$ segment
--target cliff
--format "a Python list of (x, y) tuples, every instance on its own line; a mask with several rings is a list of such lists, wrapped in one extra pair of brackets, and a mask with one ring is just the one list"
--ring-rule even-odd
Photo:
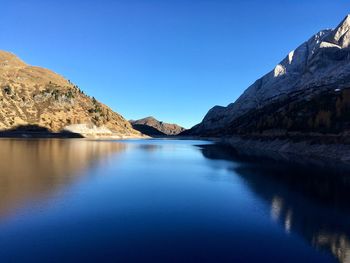
[(226, 107), (216, 106), (207, 113), (202, 122), (182, 135), (195, 135), (217, 137), (239, 135), (266, 135), (275, 136), (299, 134), (306, 135), (316, 134), (348, 135), (350, 128), (350, 14), (334, 29), (322, 30), (287, 55), (274, 69), (251, 85), (236, 101)]

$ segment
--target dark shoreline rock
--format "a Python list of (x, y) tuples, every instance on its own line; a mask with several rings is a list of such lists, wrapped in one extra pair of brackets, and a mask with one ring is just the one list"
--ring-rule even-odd
[(54, 132), (50, 130), (45, 127), (43, 127), (36, 125), (21, 125), (23, 126), (18, 126), (12, 129), (11, 129), (0, 131), (0, 138), (84, 138), (84, 136), (78, 133), (71, 132), (69, 131), (63, 130), (59, 132)]
[(268, 138), (260, 137), (254, 137), (246, 138), (235, 136), (236, 137), (224, 138), (212, 138), (212, 140), (219, 144), (228, 146), (232, 148), (241, 155), (266, 158), (272, 159), (280, 161), (291, 162), (308, 165), (325, 166), (329, 167), (334, 166), (348, 166), (350, 169), (350, 144), (333, 143), (331, 138), (329, 139), (329, 143), (324, 143), (320, 140), (319, 142), (314, 138), (302, 140), (299, 138), (284, 138), (272, 137)]
[(284, 162), (290, 164), (298, 164), (306, 166), (322, 167), (333, 170), (345, 170), (350, 172), (350, 145), (348, 136), (308, 135), (300, 135), (278, 136), (254, 136), (250, 135), (242, 136), (237, 135), (228, 137), (183, 136), (177, 136), (176, 139), (181, 140), (205, 140), (213, 142), (214, 144), (227, 149), (227, 157), (231, 156), (239, 156), (245, 159), (258, 160), (271, 160)]
[(35, 138), (60, 138), (64, 139), (77, 138), (83, 138), (85, 137), (77, 133), (60, 132), (54, 133), (33, 132), (0, 132), (0, 138), (22, 138), (26, 139)]

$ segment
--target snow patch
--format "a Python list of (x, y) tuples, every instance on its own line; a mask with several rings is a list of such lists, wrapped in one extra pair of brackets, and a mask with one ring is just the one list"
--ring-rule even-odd
[(274, 70), (274, 77), (278, 77), (283, 75), (287, 72), (286, 71), (285, 67), (280, 64), (276, 66)]
[(292, 51), (288, 54), (288, 62), (290, 65), (293, 61), (293, 59), (295, 51), (294, 50)]

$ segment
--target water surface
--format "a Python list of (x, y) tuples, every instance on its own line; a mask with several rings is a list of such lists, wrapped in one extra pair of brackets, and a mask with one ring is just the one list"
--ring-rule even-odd
[(227, 262), (350, 262), (350, 178), (344, 173), (289, 165), (257, 159), (246, 159), (225, 148), (201, 141), (151, 140), (110, 141), (62, 140), (4, 140), (0, 141), (0, 262)]

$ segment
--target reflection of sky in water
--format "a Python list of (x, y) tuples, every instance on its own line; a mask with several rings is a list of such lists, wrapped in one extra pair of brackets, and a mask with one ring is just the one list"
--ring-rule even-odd
[(232, 176), (238, 175), (243, 179), (245, 183), (256, 195), (261, 197), (269, 204), (271, 221), (279, 224), (283, 227), (286, 234), (297, 234), (308, 240), (313, 247), (321, 251), (325, 250), (331, 252), (339, 262), (350, 262), (350, 205), (347, 200), (350, 200), (350, 182), (347, 170), (343, 171), (322, 170), (297, 166), (293, 167), (289, 165), (272, 161), (268, 162), (257, 160), (256, 165), (252, 160), (240, 155), (225, 148), (221, 148), (217, 146), (204, 146), (202, 151), (205, 156), (222, 164), (224, 159), (233, 163)]
[[(194, 262), (332, 262), (336, 259), (341, 262), (349, 262), (349, 206), (347, 202), (350, 192), (346, 183), (301, 172), (283, 166), (273, 167), (247, 162), (226, 153), (222, 148), (199, 141), (145, 140), (114, 141), (58, 140), (0, 140), (0, 147), (0, 248), (0, 258), (14, 261), (47, 262), (107, 261), (112, 258), (120, 261), (184, 262), (190, 258)], [(29, 241), (36, 246), (27, 247)]]

